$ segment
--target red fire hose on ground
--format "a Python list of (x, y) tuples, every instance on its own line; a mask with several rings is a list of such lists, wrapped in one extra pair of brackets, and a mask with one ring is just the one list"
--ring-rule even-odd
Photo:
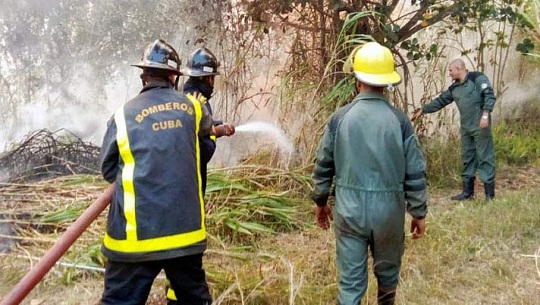
[(100, 214), (110, 203), (114, 189), (114, 184), (111, 184), (100, 196), (66, 231), (45, 254), (41, 259), (17, 284), (8, 295), (1, 300), (0, 305), (15, 305), (20, 303), (41, 280), (76, 240)]

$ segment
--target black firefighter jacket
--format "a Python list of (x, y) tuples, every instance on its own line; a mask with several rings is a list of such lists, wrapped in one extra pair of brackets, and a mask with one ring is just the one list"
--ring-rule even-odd
[[(208, 164), (213, 156), (216, 149), (216, 137), (209, 135), (200, 139), (201, 153), (201, 172), (203, 196), (206, 190), (207, 180)], [(191, 94), (200, 93), (204, 96), (203, 102), (210, 114), (214, 117), (210, 102), (211, 96), (212, 98), (213, 87), (206, 82), (202, 81), (197, 78), (190, 77), (183, 86), (183, 92), (186, 94)], [(223, 124), (222, 121), (213, 120), (213, 125), (215, 126)]]
[(120, 108), (109, 121), (101, 150), (102, 173), (105, 179), (111, 183), (116, 182), (115, 192), (110, 207), (102, 249), (106, 257), (112, 261), (131, 262), (166, 259), (200, 253), (206, 249), (206, 238), (205, 217), (201, 186), (199, 138), (209, 135), (212, 124), (212, 118), (207, 109), (191, 95), (185, 95), (177, 91), (168, 83), (161, 82), (147, 84), (139, 95)]

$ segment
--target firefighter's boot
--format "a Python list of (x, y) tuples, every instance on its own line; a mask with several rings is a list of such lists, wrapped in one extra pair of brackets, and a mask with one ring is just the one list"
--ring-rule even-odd
[(490, 201), (494, 199), (495, 195), (495, 182), (491, 182), (489, 183), (485, 183), (484, 186), (485, 193), (486, 199), (484, 200), (489, 201)]
[(389, 289), (379, 288), (378, 293), (378, 305), (394, 305), (395, 300), (396, 290), (392, 289)]
[(463, 190), (461, 194), (455, 195), (451, 197), (452, 200), (456, 200), (459, 201), (471, 199), (474, 197), (474, 188), (475, 178), (473, 177), (471, 178), (464, 178), (463, 183)]

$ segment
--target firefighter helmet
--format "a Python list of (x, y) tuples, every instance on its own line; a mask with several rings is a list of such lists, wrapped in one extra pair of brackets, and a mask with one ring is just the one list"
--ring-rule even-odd
[(131, 66), (142, 68), (149, 68), (167, 70), (174, 72), (176, 74), (181, 74), (180, 69), (181, 61), (175, 49), (163, 40), (159, 39), (148, 45), (147, 46), (144, 51), (140, 62)]
[(353, 69), (356, 79), (366, 84), (377, 87), (385, 87), (394, 85), (401, 82), (401, 77), (394, 69), (394, 60), (390, 50), (387, 48), (375, 42), (368, 42), (358, 49), (354, 56), (353, 65)]
[(196, 77), (214, 75), (218, 75), (220, 74), (217, 70), (219, 66), (219, 63), (214, 55), (211, 51), (203, 47), (196, 50), (191, 54), (189, 59), (187, 63), (187, 67), (182, 69), (182, 73), (189, 76)]

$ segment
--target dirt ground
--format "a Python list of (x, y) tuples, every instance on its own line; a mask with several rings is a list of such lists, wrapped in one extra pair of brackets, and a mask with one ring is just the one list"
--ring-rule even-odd
[[(103, 287), (103, 273), (99, 271), (88, 271), (72, 279), (67, 276), (65, 268), (55, 267), (49, 273), (31, 292), (21, 304), (44, 305), (98, 304)], [(0, 268), (2, 275), (0, 279), (0, 295), (6, 295), (17, 281), (23, 276), (30, 265), (35, 265), (37, 261), (34, 254), (26, 253), (17, 247), (17, 255), (7, 252), (0, 253)], [(526, 189), (540, 189), (540, 167), (529, 167), (525, 168), (502, 168), (497, 175), (497, 190), (498, 194)], [(267, 242), (285, 247), (289, 245), (302, 244), (302, 247), (313, 249), (315, 253), (319, 251), (327, 251), (332, 242), (332, 235), (313, 228), (312, 231), (296, 234), (290, 234), (279, 236), (276, 240)], [(165, 287), (164, 277), (160, 276), (155, 282), (149, 297), (147, 304), (165, 304)], [(448, 206), (453, 204), (449, 199), (449, 194), (460, 190), (437, 190), (431, 194), (431, 205), (436, 206)], [(480, 181), (476, 182), (477, 198), (483, 199), (483, 187)], [(294, 248), (288, 251), (291, 260), (298, 258), (300, 254)], [(307, 257), (308, 262), (320, 259), (319, 257)], [(210, 263), (220, 265), (215, 261)], [(46, 250), (40, 250), (41, 254)]]

